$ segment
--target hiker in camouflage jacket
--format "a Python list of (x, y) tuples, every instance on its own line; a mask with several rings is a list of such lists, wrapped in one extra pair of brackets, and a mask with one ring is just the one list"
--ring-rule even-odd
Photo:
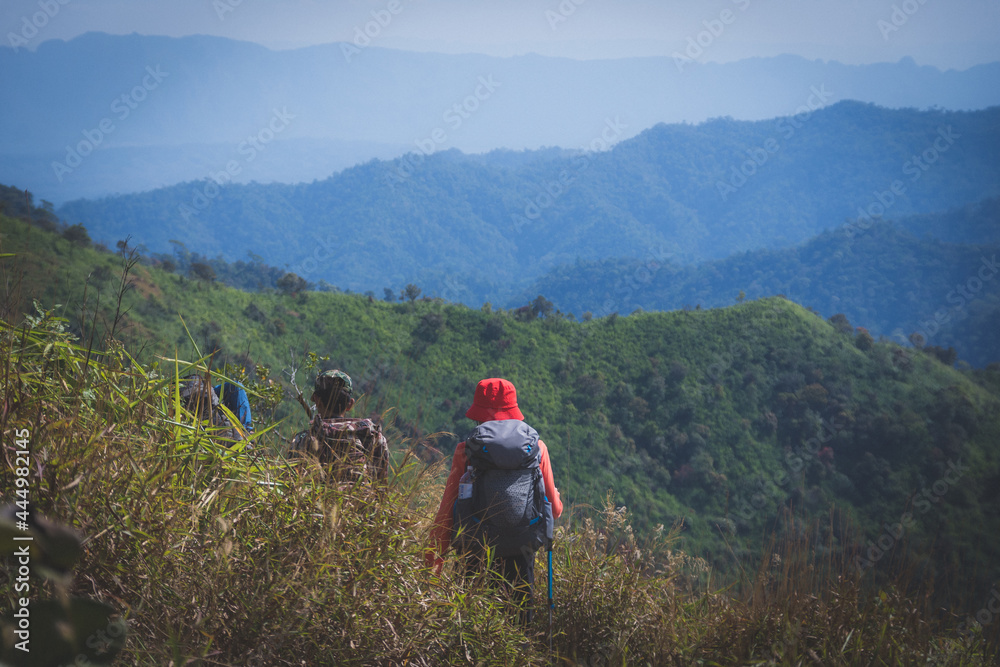
[(344, 415), (352, 409), (355, 403), (351, 378), (343, 371), (330, 370), (322, 372), (317, 378), (311, 398), (318, 412), (308, 429), (294, 436), (290, 449), (290, 456), (308, 456), (314, 458), (328, 470), (337, 481), (353, 481), (366, 476), (383, 481), (388, 473), (388, 449), (387, 442), (378, 424), (368, 418), (349, 418)]

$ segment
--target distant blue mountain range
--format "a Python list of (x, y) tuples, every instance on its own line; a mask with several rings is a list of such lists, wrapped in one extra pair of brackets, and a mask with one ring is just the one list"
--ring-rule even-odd
[[(373, 47), (347, 54), (339, 43), (280, 52), (218, 37), (114, 36), (92, 32), (69, 41), (45, 41), (35, 52), (0, 48), (0, 86), (8, 93), (0, 110), (0, 123), (11, 130), (0, 135), (0, 182), (17, 182), (56, 204), (75, 198), (141, 191), (216, 174), (236, 160), (235, 182), (308, 182), (372, 158), (391, 158), (408, 151), (431, 152), (454, 148), (469, 152), (554, 146), (578, 150), (630, 137), (658, 123), (699, 122), (716, 116), (760, 121), (851, 98), (892, 108), (980, 109), (1000, 103), (1000, 62), (960, 71), (921, 67), (907, 59), (894, 64), (855, 66), (785, 56), (719, 64), (678, 64), (671, 58), (637, 58), (602, 61), (579, 61), (530, 55), (510, 58), (401, 52)], [(269, 127), (275, 114), (284, 114), (288, 121), (276, 132)], [(239, 150), (255, 137), (264, 150)]]
[(126, 236), (156, 252), (170, 252), (174, 239), (203, 255), (242, 259), (250, 251), (313, 282), (321, 280), (354, 291), (397, 289), (414, 281), (428, 293), (478, 306), (484, 301), (503, 302), (552, 269), (581, 260), (630, 259), (692, 264), (759, 249), (779, 249), (799, 244), (850, 221), (859, 237), (878, 219), (939, 212), (1000, 195), (1000, 107), (974, 112), (891, 110), (856, 102), (840, 102), (808, 115), (760, 121), (715, 120), (698, 125), (658, 125), (603, 152), (549, 150), (466, 155), (454, 149), (426, 157), (417, 152), (389, 161), (371, 161), (310, 184), (230, 184), (226, 175), (134, 195), (69, 203), (57, 210), (68, 222), (85, 224), (94, 238), (113, 244)]

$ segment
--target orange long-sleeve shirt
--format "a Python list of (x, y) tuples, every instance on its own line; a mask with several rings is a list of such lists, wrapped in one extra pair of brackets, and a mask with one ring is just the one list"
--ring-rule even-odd
[[(465, 454), (465, 441), (457, 445), (441, 503), (435, 519), (435, 523), (431, 533), (431, 542), (432, 548), (436, 547), (438, 558), (449, 549), (454, 522), (453, 507), (457, 499), (459, 482), (468, 465)], [(543, 478), (546, 496), (552, 507), (553, 518), (558, 518), (564, 509), (558, 490), (555, 485), (547, 448), (543, 441), (539, 440), (540, 458), (540, 468)]]

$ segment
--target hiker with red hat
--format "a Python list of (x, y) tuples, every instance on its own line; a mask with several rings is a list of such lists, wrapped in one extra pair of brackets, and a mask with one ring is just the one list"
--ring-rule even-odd
[(432, 549), (426, 553), (427, 564), (440, 571), (445, 554), (451, 547), (467, 555), (467, 567), (471, 572), (479, 568), (486, 548), (492, 549), (494, 568), (510, 586), (513, 599), (522, 609), (521, 620), (530, 624), (535, 551), (547, 543), (551, 547), (552, 521), (562, 513), (563, 506), (555, 484), (547, 448), (533, 428), (526, 424), (519, 408), (514, 384), (502, 378), (480, 380), (476, 388), (472, 405), (465, 415), (479, 424), (456, 448), (443, 496), (431, 534)]

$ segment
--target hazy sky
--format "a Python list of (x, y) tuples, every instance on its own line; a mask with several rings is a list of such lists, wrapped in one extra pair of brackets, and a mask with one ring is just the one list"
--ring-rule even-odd
[(712, 45), (698, 60), (723, 62), (748, 57), (787, 53), (848, 63), (893, 62), (910, 55), (919, 63), (959, 69), (1000, 59), (1000, 0), (408, 0), (0, 0), (0, 26), (4, 44), (34, 47), (46, 39), (67, 39), (87, 31), (168, 35), (211, 34), (260, 43), (276, 49), (352, 40), (367, 28), (372, 37), (371, 45), (420, 51), (475, 52), (503, 56), (532, 52), (577, 58), (595, 58), (674, 54), (687, 48), (691, 39)]

